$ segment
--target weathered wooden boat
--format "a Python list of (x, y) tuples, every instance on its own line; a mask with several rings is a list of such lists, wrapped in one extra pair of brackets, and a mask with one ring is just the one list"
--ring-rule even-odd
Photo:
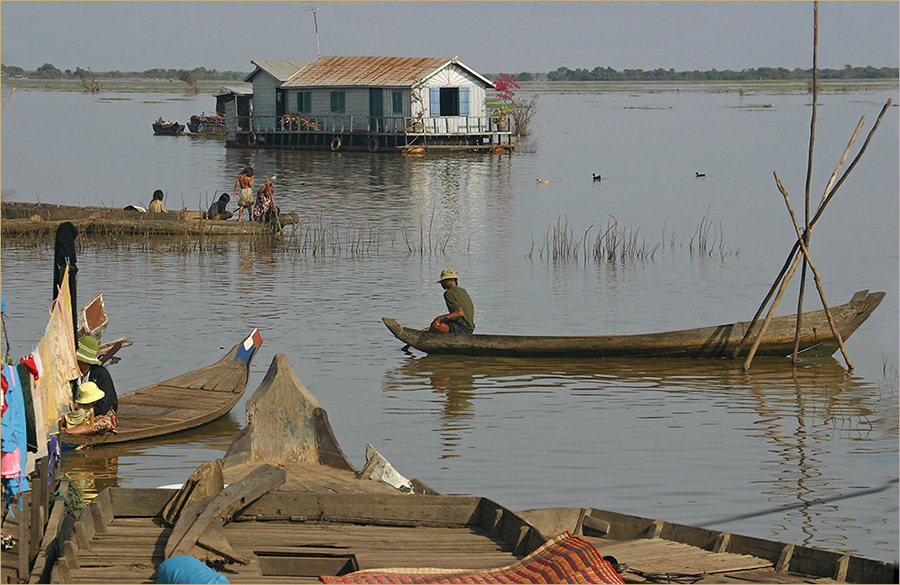
[(154, 135), (182, 135), (185, 127), (185, 124), (180, 124), (175, 121), (164, 121), (161, 117), (157, 121), (152, 124)]
[(187, 125), (190, 132), (195, 134), (221, 136), (225, 135), (225, 118), (220, 116), (196, 115), (192, 115)]
[[(747, 330), (749, 323), (741, 322), (724, 325), (658, 333), (626, 335), (570, 336), (543, 336), (440, 333), (428, 332), (402, 326), (394, 319), (382, 318), (385, 325), (403, 343), (430, 354), (449, 354), (503, 356), (551, 356), (596, 358), (619, 357), (692, 358), (730, 358)], [(803, 313), (799, 348), (803, 355), (817, 357), (832, 355), (840, 347), (828, 323), (824, 310)], [(829, 308), (837, 328), (845, 342), (871, 314), (884, 298), (885, 292), (856, 292), (847, 304)], [(786, 356), (793, 352), (796, 325), (796, 315), (773, 318), (758, 348), (757, 356)], [(746, 356), (762, 325), (761, 319), (754, 327), (738, 356)]]
[(697, 582), (742, 583), (898, 583), (898, 565), (836, 552), (712, 530), (591, 508), (547, 508), (516, 512), (519, 516), (543, 532), (569, 531), (580, 536), (595, 546), (619, 571), (626, 583), (692, 583)]
[(140, 236), (241, 237), (251, 237), (277, 233), (286, 227), (300, 223), (296, 212), (280, 213), (280, 224), (229, 220), (208, 220), (203, 217), (203, 212), (187, 210), (171, 211), (165, 214), (151, 214), (122, 209), (91, 206), (77, 206), (5, 201), (0, 204), (3, 220), (0, 227), (3, 236), (28, 238), (52, 236), (60, 224), (67, 221), (73, 223), (81, 234), (105, 236), (136, 235)]
[[(53, 583), (155, 582), (159, 566), (167, 559), (185, 555), (204, 560), (234, 583), (270, 583), (508, 582), (732, 582), (737, 583), (896, 582), (896, 566), (878, 561), (586, 508), (556, 508), (515, 512), (485, 498), (440, 495), (418, 480), (409, 481), (411, 489), (403, 492), (376, 480), (378, 461), (372, 457), (358, 473), (337, 444), (325, 410), (300, 382), (283, 355), (276, 355), (261, 385), (247, 403), (247, 426), (236, 436), (224, 458), (203, 465), (178, 489), (108, 488), (46, 540), (32, 575)], [(279, 461), (277, 468), (264, 462)]]
[(91, 435), (73, 435), (60, 430), (60, 440), (70, 445), (91, 445), (117, 443), (155, 437), (194, 428), (217, 419), (228, 413), (243, 396), (248, 380), (251, 362), (262, 342), (259, 332), (255, 329), (247, 338), (233, 347), (224, 357), (214, 364), (126, 394), (119, 395), (117, 415), (118, 427), (116, 432)]

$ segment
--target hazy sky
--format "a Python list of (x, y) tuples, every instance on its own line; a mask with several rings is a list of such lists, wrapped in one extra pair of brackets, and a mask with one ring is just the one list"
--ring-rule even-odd
[[(59, 2), (1, 1), (0, 6), (0, 60), (32, 70), (48, 62), (61, 69), (140, 71), (154, 67), (189, 68), (200, 66), (222, 70), (251, 71), (250, 59), (312, 59), (317, 55), (312, 5), (318, 6), (319, 47), (321, 55), (347, 55), (457, 57), (480, 72), (546, 72), (561, 67), (661, 68), (678, 70), (739, 69), (764, 66), (811, 67), (813, 2), (678, 2), (573, 2), (381, 1), (365, 2), (321, 1), (315, 2), (275, 1)], [(824, 1), (819, 4), (819, 67), (838, 68), (848, 65), (898, 66), (900, 5), (897, 1)]]

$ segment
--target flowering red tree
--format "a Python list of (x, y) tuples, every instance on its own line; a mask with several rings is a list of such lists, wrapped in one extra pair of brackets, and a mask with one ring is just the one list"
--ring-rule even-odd
[(499, 105), (497, 105), (492, 109), (492, 113), (495, 118), (501, 118), (509, 115), (515, 102), (514, 98), (515, 92), (512, 88), (520, 89), (519, 85), (515, 80), (515, 75), (500, 73), (499, 78), (494, 81), (494, 87), (496, 91), (496, 97), (499, 101)]

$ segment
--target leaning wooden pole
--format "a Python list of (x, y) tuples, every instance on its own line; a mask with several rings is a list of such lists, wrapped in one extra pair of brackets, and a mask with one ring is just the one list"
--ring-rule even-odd
[[(810, 188), (814, 156), (813, 158), (817, 109), (817, 55), (818, 33), (818, 1), (813, 2), (814, 12), (813, 58), (812, 77), (812, 91), (813, 99), (809, 138), (808, 161), (805, 189), (805, 228), (802, 233), (798, 233), (798, 237), (803, 240), (802, 247), (808, 249), (809, 241), (810, 201)], [(792, 364), (796, 365), (798, 358), (800, 333), (802, 325), (802, 313), (806, 279), (808, 255), (804, 253), (797, 307), (795, 337), (792, 355)]]
[[(817, 269), (811, 259), (807, 245), (802, 242), (804, 238), (789, 200), (789, 196), (775, 172), (776, 184), (784, 199), (797, 235), (801, 242), (801, 248), (804, 260), (804, 266), (808, 264), (813, 273), (817, 290), (821, 299), (825, 314), (833, 335), (838, 343), (847, 365), (848, 369), (853, 370), (853, 365), (849, 358), (841, 335), (834, 322), (833, 317), (825, 299), (823, 285)], [(797, 350), (795, 345), (795, 358)], [(796, 334), (799, 335), (799, 328)]]
[[(865, 116), (862, 116), (847, 146), (841, 159), (831, 177), (824, 193), (816, 214), (810, 223), (809, 233), (811, 233), (828, 204), (862, 156), (880, 123), (892, 102), (890, 97), (883, 107), (873, 127), (869, 133), (859, 152), (841, 177), (836, 181), (837, 176), (854, 144), (865, 120)], [(800, 247), (799, 239), (794, 245), (787, 258), (784, 265), (746, 330), (741, 340), (733, 351), (732, 359), (736, 358), (746, 343), (753, 329), (766, 306), (790, 267), (791, 263)], [(796, 267), (790, 269), (792, 275)]]

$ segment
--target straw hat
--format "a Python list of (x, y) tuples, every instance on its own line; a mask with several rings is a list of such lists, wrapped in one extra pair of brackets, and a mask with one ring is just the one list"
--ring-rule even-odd
[(103, 398), (106, 394), (93, 382), (83, 382), (78, 388), (76, 402), (80, 404), (89, 404), (97, 401)]
[(97, 357), (97, 353), (99, 345), (97, 339), (89, 335), (85, 335), (78, 340), (78, 347), (75, 355), (78, 360), (85, 363), (97, 365), (101, 364), (100, 360)]
[(442, 271), (440, 278), (437, 282), (439, 283), (445, 280), (452, 279), (458, 279), (460, 275), (455, 272), (452, 268), (447, 268)]

